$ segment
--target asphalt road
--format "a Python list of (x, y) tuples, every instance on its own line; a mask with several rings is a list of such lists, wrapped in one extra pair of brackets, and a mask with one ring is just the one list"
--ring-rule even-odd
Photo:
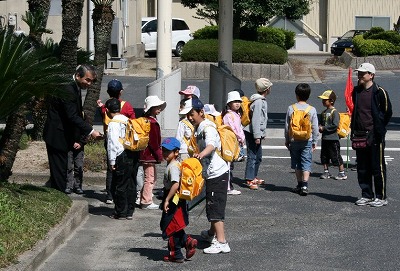
[[(396, 180), (400, 174), (399, 166), (400, 150), (398, 143), (399, 111), (398, 71), (386, 71), (377, 75), (376, 81), (389, 91), (394, 111), (387, 143), (386, 157), (388, 172), (388, 206), (379, 208), (354, 206), (361, 193), (357, 181), (356, 172), (351, 170), (355, 160), (355, 152), (349, 149), (349, 159), (348, 180), (343, 181), (318, 179), (323, 170), (319, 162), (319, 148), (314, 154), (313, 172), (310, 179), (310, 193), (306, 198), (289, 192), (296, 183), (294, 174), (290, 167), (289, 153), (284, 147), (281, 129), (264, 141), (263, 160), (259, 176), (267, 181), (258, 191), (250, 191), (241, 180), (245, 167), (245, 163), (236, 163), (234, 171), (236, 189), (243, 191), (241, 196), (229, 196), (226, 214), (226, 233), (232, 252), (227, 254), (213, 255), (203, 254), (201, 250), (207, 243), (199, 242), (198, 250), (193, 259), (180, 265), (162, 262), (162, 258), (167, 253), (166, 242), (162, 240), (159, 228), (160, 211), (136, 210), (133, 221), (116, 221), (107, 217), (112, 211), (112, 207), (103, 203), (104, 195), (100, 191), (104, 186), (85, 187), (87, 193), (85, 197), (73, 195), (74, 199), (84, 199), (89, 201), (89, 218), (70, 237), (39, 269), (48, 271), (61, 270), (238, 270), (399, 270), (400, 241), (400, 183)], [(268, 98), (270, 127), (282, 128), (287, 106), (295, 101), (294, 89), (298, 82), (276, 81)], [(339, 97), (336, 106), (341, 111), (345, 110), (343, 95), (347, 71), (327, 73), (322, 83), (311, 83), (312, 95), (309, 101), (320, 112), (323, 108), (317, 96), (327, 89), (335, 89)], [(146, 86), (154, 78), (118, 77), (126, 87), (122, 98), (131, 102), (134, 107), (142, 107), (146, 92)], [(191, 212), (191, 221), (186, 232), (199, 239), (200, 232), (209, 226), (203, 211), (204, 203)], [(183, 80), (182, 88), (192, 83), (200, 88), (202, 101), (208, 102), (208, 80)], [(241, 85), (248, 96), (254, 91), (253, 82), (247, 81)], [(342, 140), (342, 154), (346, 155), (346, 141)], [(104, 90), (109, 79), (115, 78), (104, 76)], [(161, 173), (156, 187), (161, 188)], [(107, 94), (103, 90), (102, 99), (107, 99)], [(331, 173), (336, 174), (338, 169), (332, 168)]]

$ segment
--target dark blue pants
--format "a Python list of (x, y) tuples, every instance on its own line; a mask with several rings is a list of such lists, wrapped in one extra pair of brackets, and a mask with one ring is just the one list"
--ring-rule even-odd
[(245, 131), (245, 135), (247, 148), (247, 157), (245, 173), (245, 179), (248, 180), (252, 180), (256, 177), (258, 176), (258, 172), (260, 164), (262, 160), (262, 145), (260, 144), (257, 145), (253, 136), (253, 134)]

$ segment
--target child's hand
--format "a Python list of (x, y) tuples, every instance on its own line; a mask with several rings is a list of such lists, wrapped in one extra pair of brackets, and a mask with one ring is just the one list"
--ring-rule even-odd
[(323, 126), (319, 126), (319, 132), (323, 132), (324, 131), (324, 127)]
[(163, 208), (163, 211), (167, 213), (169, 209), (169, 201), (165, 200)]
[(255, 144), (257, 145), (261, 144), (261, 139), (259, 138), (257, 139), (255, 139)]
[(101, 107), (103, 106), (103, 102), (102, 104), (101, 99), (100, 99), (98, 101), (97, 99), (97, 104), (100, 108)]

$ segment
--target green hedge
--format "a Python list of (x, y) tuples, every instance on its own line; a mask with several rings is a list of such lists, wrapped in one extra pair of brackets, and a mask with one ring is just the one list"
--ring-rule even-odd
[(386, 31), (371, 35), (370, 35), (368, 39), (383, 40), (387, 41), (397, 46), (399, 46), (400, 44), (400, 35), (396, 31), (390, 30), (388, 31)]
[[(254, 63), (277, 64), (283, 64), (287, 62), (288, 55), (286, 50), (273, 44), (269, 44), (251, 41), (235, 40), (233, 42), (233, 48), (232, 61), (235, 63)], [(207, 40), (192, 40), (185, 44), (181, 58), (182, 61), (218, 62), (218, 40), (212, 39)]]
[(206, 26), (200, 29), (199, 29), (193, 33), (193, 38), (196, 39), (218, 39), (218, 26), (216, 25), (214, 26)]
[(279, 46), (287, 50), (291, 48), (295, 45), (295, 33), (292, 31), (290, 31), (278, 28), (268, 27), (260, 27), (257, 29), (257, 33), (258, 41), (266, 43), (271, 43)]
[(357, 36), (353, 38), (354, 50), (356, 55), (360, 56), (379, 55), (384, 55), (395, 54), (400, 53), (400, 46), (396, 46), (388, 41), (384, 40), (364, 39), (363, 35), (357, 35)]

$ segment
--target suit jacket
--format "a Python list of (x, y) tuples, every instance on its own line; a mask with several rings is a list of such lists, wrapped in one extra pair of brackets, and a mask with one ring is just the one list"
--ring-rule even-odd
[(87, 136), (92, 131), (92, 127), (83, 119), (81, 91), (75, 82), (73, 82), (66, 87), (66, 92), (67, 96), (64, 98), (53, 98), (51, 99), (48, 107), (47, 118), (44, 128), (44, 141), (52, 147), (61, 151), (67, 151), (72, 149), (74, 142), (77, 142), (77, 137), (82, 136)]

